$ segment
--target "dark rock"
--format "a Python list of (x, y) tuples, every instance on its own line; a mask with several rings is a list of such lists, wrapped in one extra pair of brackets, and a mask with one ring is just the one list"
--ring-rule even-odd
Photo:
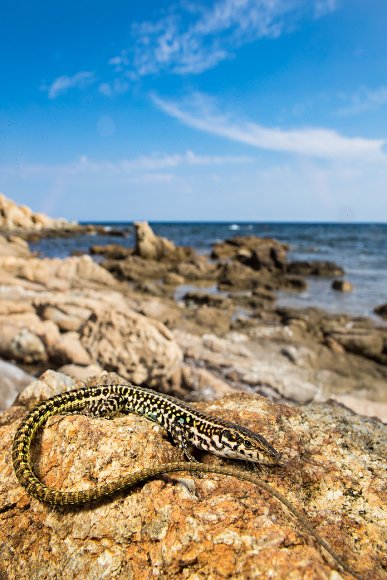
[(341, 276), (345, 273), (343, 269), (339, 266), (333, 262), (327, 261), (293, 261), (288, 264), (287, 269), (287, 273), (304, 276), (311, 276), (332, 277)]
[(354, 289), (351, 283), (345, 280), (341, 279), (337, 279), (332, 282), (332, 289), (337, 291), (344, 292), (350, 292)]
[(382, 318), (387, 320), (387, 303), (377, 306), (374, 310), (374, 313), (381, 317)]
[(265, 264), (271, 267), (274, 265), (276, 269), (280, 269), (286, 260), (287, 245), (269, 238), (262, 238), (255, 236), (237, 236), (215, 244), (210, 257), (221, 260), (236, 256), (239, 253), (243, 260), (243, 254), (247, 259), (249, 254), (245, 252), (251, 251), (251, 257), (254, 251), (256, 255), (253, 259), (253, 264), (259, 265), (259, 269)]
[(370, 333), (358, 330), (353, 332), (340, 332), (332, 333), (333, 338), (347, 351), (369, 358), (378, 358), (382, 355), (384, 347), (384, 343), (382, 335), (377, 332)]
[(188, 304), (193, 303), (199, 305), (206, 305), (211, 307), (222, 308), (231, 308), (232, 304), (231, 300), (227, 297), (221, 294), (201, 292), (190, 291), (184, 295), (183, 300)]
[(94, 245), (90, 247), (90, 254), (95, 255), (102, 255), (106, 257), (106, 258), (119, 260), (124, 259), (133, 254), (133, 250), (118, 244), (109, 244), (107, 245)]
[(288, 290), (300, 292), (304, 291), (307, 289), (308, 285), (305, 279), (301, 277), (297, 276), (285, 276), (283, 279), (282, 283), (282, 287), (284, 290)]

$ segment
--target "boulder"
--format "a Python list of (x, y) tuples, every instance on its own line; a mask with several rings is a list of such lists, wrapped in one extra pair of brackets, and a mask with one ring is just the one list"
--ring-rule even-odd
[(24, 240), (16, 236), (11, 235), (7, 236), (0, 235), (0, 256), (11, 256), (25, 258), (32, 256), (32, 255), (29, 249), (28, 243)]
[(329, 261), (294, 261), (287, 264), (287, 273), (300, 276), (304, 276), (335, 277), (344, 275), (344, 269), (333, 262)]
[(239, 258), (241, 262), (245, 261), (250, 263), (254, 269), (268, 268), (269, 269), (282, 270), (286, 262), (286, 254), (288, 246), (276, 240), (269, 238), (263, 238), (256, 236), (236, 236), (234, 237), (214, 244), (211, 254), (212, 259), (223, 260), (235, 257)]
[(379, 358), (383, 351), (384, 343), (382, 335), (377, 332), (362, 332), (359, 330), (354, 330), (356, 331), (338, 332), (331, 333), (338, 343), (342, 345), (346, 351), (350, 352), (370, 358)]
[[(12, 469), (11, 450), (13, 436), (27, 408), (37, 400), (76, 385), (64, 375), (47, 374), (29, 388), (29, 393), (0, 417), (0, 571), (2, 577), (21, 580), (33, 578), (167, 578), (173, 580), (184, 578), (327, 578), (339, 577), (337, 565), (275, 498), (252, 484), (222, 475), (206, 474), (201, 477), (182, 473), (155, 480), (91, 506), (64, 510), (53, 509), (30, 497), (19, 484)], [(219, 417), (230, 420), (262, 434), (283, 453), (284, 467), (265, 470), (264, 480), (286, 497), (364, 580), (383, 576), (384, 503), (383, 492), (386, 449), (383, 426), (379, 421), (363, 418), (336, 404), (316, 404), (303, 408), (272, 403), (257, 395), (233, 394), (215, 403), (202, 403), (198, 408)], [(83, 416), (72, 415), (49, 420), (33, 451), (34, 469), (49, 486), (64, 490), (78, 490), (113, 481), (139, 469), (183, 459), (183, 453), (169, 441), (161, 427), (137, 415), (117, 416), (111, 421)], [(201, 453), (202, 462), (219, 465), (222, 461), (212, 455)], [(237, 469), (247, 469), (239, 463)]]
[(354, 289), (352, 285), (349, 281), (341, 279), (337, 279), (332, 282), (332, 289), (336, 291), (343, 292), (350, 292)]
[(387, 320), (387, 303), (377, 306), (374, 310), (374, 313), (386, 320)]
[(145, 384), (149, 386), (158, 386), (165, 384), (179, 372), (182, 360), (182, 354), (171, 333), (163, 324), (158, 321), (147, 318), (134, 312), (128, 308), (113, 309), (106, 305), (101, 305), (90, 317), (81, 329), (80, 336), (81, 343), (93, 360), (106, 369), (113, 371), (137, 384)]
[(34, 377), (30, 374), (25, 372), (20, 368), (15, 365), (0, 359), (0, 411), (10, 406), (15, 400), (18, 394), (34, 380)]
[(155, 235), (153, 231), (147, 222), (134, 222), (135, 232), (135, 248), (134, 253), (144, 259), (159, 260), (157, 259), (170, 258), (176, 256), (176, 247), (174, 243), (166, 238)]
[(94, 245), (90, 247), (90, 254), (95, 255), (101, 255), (108, 259), (119, 260), (124, 259), (133, 254), (133, 249), (117, 244), (110, 244), (106, 245)]

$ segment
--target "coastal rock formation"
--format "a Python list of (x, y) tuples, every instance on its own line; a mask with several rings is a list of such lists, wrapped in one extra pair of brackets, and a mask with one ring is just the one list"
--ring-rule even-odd
[(269, 238), (262, 238), (255, 236), (236, 236), (234, 237), (214, 244), (211, 256), (214, 259), (222, 260), (237, 257), (241, 261), (250, 262), (251, 267), (255, 269), (278, 269), (283, 270), (286, 262), (286, 254), (288, 246), (276, 240)]
[[(75, 577), (102, 578), (252, 578), (332, 578), (337, 565), (276, 499), (251, 484), (224, 476), (207, 474), (199, 477), (183, 473), (149, 482), (132, 491), (81, 509), (54, 510), (31, 498), (18, 483), (12, 468), (11, 449), (14, 433), (26, 411), (36, 401), (75, 386), (69, 378), (49, 372), (27, 388), (17, 403), (0, 416), (0, 544), (2, 548), (0, 575), (11, 580), (58, 577), (69, 580)], [(365, 580), (383, 578), (383, 477), (385, 450), (382, 424), (376, 420), (361, 418), (336, 404), (310, 405), (302, 409), (270, 403), (266, 398), (236, 393), (215, 403), (200, 404), (199, 408), (212, 414), (236, 422), (262, 434), (283, 453), (284, 467), (265, 470), (262, 478), (288, 498), (342, 557)], [(136, 415), (119, 416), (110, 421), (74, 415), (61, 418), (53, 417), (36, 442), (33, 454), (35, 470), (48, 485), (60, 489), (83, 489), (119, 478), (136, 470), (183, 458), (182, 452), (171, 444), (160, 426)], [(201, 453), (202, 462), (218, 464), (222, 461), (211, 455)]]
[(115, 372), (137, 384), (158, 387), (165, 387), (166, 380), (174, 377), (179, 371), (182, 360), (182, 354), (171, 333), (163, 324), (140, 315), (132, 311), (128, 308), (115, 310), (105, 306), (91, 315), (83, 327), (81, 332), (80, 341), (94, 361), (98, 362), (102, 367)]
[(381, 317), (382, 318), (387, 320), (387, 303), (377, 306), (374, 310), (374, 313)]
[(0, 194), (0, 229), (13, 230), (32, 230), (55, 229), (60, 229), (70, 224), (65, 219), (53, 219), (41, 213), (34, 213), (27, 206), (19, 205), (6, 197), (2, 194)]
[(168, 329), (159, 321), (148, 318), (133, 310), (134, 303), (118, 291), (120, 285), (113, 276), (87, 256), (58, 260), (8, 256), (0, 256), (0, 276), (3, 283), (0, 305), (0, 356), (7, 360), (43, 369), (52, 366), (74, 365), (86, 368), (93, 365), (118, 371), (123, 376), (138, 383), (152, 384), (156, 381), (165, 388), (179, 376), (182, 356), (179, 348)]
[(289, 263), (287, 267), (288, 273), (297, 275), (306, 276), (335, 277), (344, 275), (344, 269), (333, 262), (327, 261), (317, 261), (294, 261)]
[(10, 235), (6, 236), (0, 235), (0, 256), (9, 256), (25, 258), (30, 257), (31, 253), (27, 242), (16, 236)]
[(193, 257), (195, 253), (192, 248), (177, 247), (173, 242), (166, 238), (155, 235), (153, 231), (147, 222), (134, 222), (135, 232), (135, 245), (134, 254), (137, 255), (146, 260), (179, 260)]

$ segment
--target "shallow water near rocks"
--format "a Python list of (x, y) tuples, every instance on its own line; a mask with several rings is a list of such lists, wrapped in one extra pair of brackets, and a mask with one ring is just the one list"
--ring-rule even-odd
[[(327, 260), (334, 261), (345, 269), (345, 277), (353, 286), (353, 292), (343, 294), (331, 289), (331, 279), (308, 279), (309, 285), (307, 292), (297, 293), (282, 292), (279, 296), (281, 305), (296, 306), (318, 306), (330, 312), (343, 312), (354, 315), (370, 316), (374, 307), (387, 301), (387, 224), (333, 224), (235, 223), (151, 223), (154, 233), (170, 238), (175, 244), (195, 247), (198, 253), (209, 253), (213, 243), (238, 235), (254, 235), (274, 238), (289, 245), (288, 260)], [(105, 224), (127, 231), (127, 237), (103, 236), (76, 236), (64, 239), (43, 239), (31, 244), (31, 249), (40, 252), (42, 256), (63, 258), (75, 251), (88, 252), (91, 245), (116, 243), (132, 248), (134, 242), (131, 222), (123, 223)]]

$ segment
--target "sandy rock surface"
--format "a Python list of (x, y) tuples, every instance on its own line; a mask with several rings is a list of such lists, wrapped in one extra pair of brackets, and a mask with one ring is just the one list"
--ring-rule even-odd
[(0, 194), (0, 227), (9, 230), (17, 229), (34, 230), (34, 229), (39, 230), (49, 228), (62, 228), (68, 223), (65, 219), (53, 219), (43, 214), (31, 212), (31, 209), (25, 206), (17, 204), (2, 194)]
[[(162, 322), (144, 316), (133, 310), (133, 301), (125, 297), (117, 282), (110, 273), (96, 263), (88, 256), (74, 257), (63, 260), (39, 259), (35, 257), (0, 256), (0, 357), (19, 364), (40, 369), (70, 365), (86, 368), (92, 365), (118, 372), (123, 376), (139, 384), (158, 382), (161, 386), (179, 374), (182, 357), (181, 351), (171, 333)], [(0, 408), (4, 408), (9, 398), (4, 389), (0, 394)]]
[[(49, 578), (171, 578), (175, 579), (226, 578), (350, 578), (347, 574), (339, 573), (334, 563), (275, 499), (250, 484), (219, 475), (191, 476), (184, 474), (150, 482), (133, 491), (82, 509), (54, 510), (29, 497), (18, 484), (11, 465), (11, 444), (16, 428), (27, 409), (37, 401), (74, 386), (73, 381), (63, 375), (48, 372), (24, 392), (18, 403), (0, 415), (0, 513), (1, 577), (12, 579)], [(383, 511), (385, 432), (381, 422), (360, 417), (334, 404), (313, 404), (301, 409), (273, 403), (262, 397), (236, 393), (214, 403), (200, 404), (202, 410), (236, 422), (263, 434), (284, 455), (285, 467), (266, 470), (261, 476), (301, 509), (318, 531), (332, 546), (365, 580), (383, 578), (383, 550), (385, 515)], [(35, 469), (49, 486), (64, 489), (82, 489), (117, 478), (142, 467), (182, 459), (181, 452), (169, 442), (163, 430), (144, 418), (128, 414), (109, 421), (82, 416), (52, 417), (36, 442), (33, 455)], [(213, 455), (201, 454), (201, 461), (220, 463)]]

